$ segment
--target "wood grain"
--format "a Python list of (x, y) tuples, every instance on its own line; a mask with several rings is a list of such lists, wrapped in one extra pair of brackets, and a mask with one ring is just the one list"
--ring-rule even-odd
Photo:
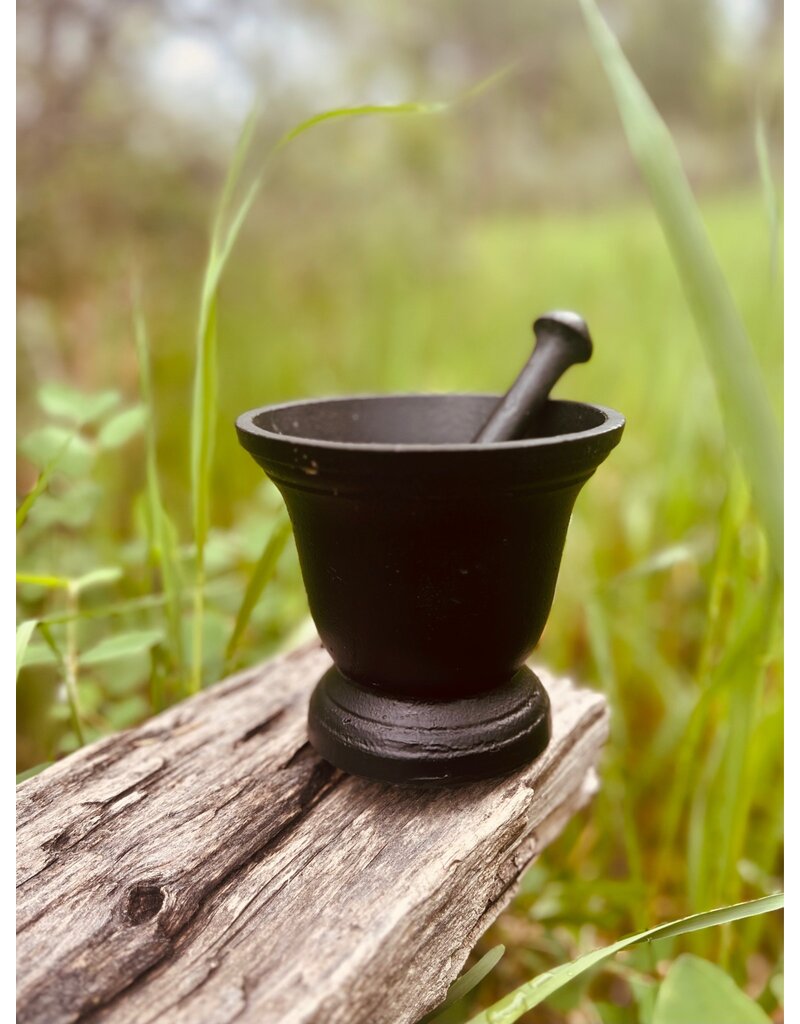
[(503, 780), (437, 790), (391, 787), (343, 775), (315, 756), (305, 739), (305, 712), (310, 689), (331, 661), (316, 643), (233, 677), (132, 730), (83, 749), (18, 787), (18, 1021), (22, 1024), (57, 1024), (71, 1021), (196, 1024), (411, 1024), (441, 1000), (477, 939), (509, 901), (522, 871), (596, 790), (595, 764), (608, 731), (604, 698), (537, 669), (554, 703), (554, 737), (545, 754), (533, 765)]

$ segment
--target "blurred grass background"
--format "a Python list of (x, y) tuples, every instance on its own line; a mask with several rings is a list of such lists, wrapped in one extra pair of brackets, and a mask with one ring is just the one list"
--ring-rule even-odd
[[(39, 621), (18, 680), (18, 771), (25, 772), (115, 729), (134, 724), (185, 693), (146, 493), (146, 426), (154, 426), (161, 495), (170, 517), (183, 585), (177, 628), (190, 648), (193, 559), (189, 443), (197, 311), (212, 215), (240, 123), (259, 98), (253, 161), (297, 119), (336, 103), (452, 99), (498, 68), (509, 70), (493, 87), (442, 115), (361, 119), (320, 125), (274, 158), (223, 277), (218, 311), (219, 395), (202, 629), (205, 683), (308, 635), (307, 610), (292, 543), (284, 547), (235, 651), (225, 656), (243, 593), (269, 537), (281, 533), (280, 500), (236, 442), (232, 422), (243, 409), (287, 398), (363, 391), (505, 389), (530, 350), (532, 317), (549, 308), (575, 308), (587, 317), (597, 344), (593, 361), (565, 377), (557, 394), (614, 406), (629, 419), (623, 442), (578, 499), (552, 612), (536, 658), (607, 692), (615, 715), (600, 796), (529, 873), (523, 893), (478, 947), (508, 946), (500, 965), (449, 1019), (459, 1021), (532, 975), (635, 928), (776, 889), (782, 867), (782, 647), (764, 537), (722, 425), (714, 384), (660, 229), (628, 154), (612, 98), (576, 6), (564, 2), (438, 5), (229, 3), (152, 0), (123, 8), (77, 0), (33, 0), (19, 10), (18, 504), (55, 456), (59, 459), (19, 532), (19, 621)], [(781, 167), (782, 23), (779, 2), (617, 0), (603, 6), (631, 61), (673, 132), (713, 244), (748, 330), (778, 416), (782, 389), (782, 279), (779, 211), (764, 183), (764, 158)], [(571, 1023), (648, 1021), (647, 1001), (665, 966), (644, 951), (565, 990), (522, 1020)], [(774, 916), (672, 942), (664, 960), (686, 948), (717, 961), (777, 1020), (781, 1020), (782, 933)], [(153, 408), (142, 408), (131, 287), (138, 277), (152, 365)]]

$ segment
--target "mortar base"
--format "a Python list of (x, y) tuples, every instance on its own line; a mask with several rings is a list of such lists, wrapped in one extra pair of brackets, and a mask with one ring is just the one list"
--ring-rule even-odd
[(384, 782), (415, 784), (441, 784), (475, 781), (505, 775), (535, 760), (546, 748), (551, 736), (550, 700), (539, 678), (527, 667), (522, 668), (506, 683), (497, 689), (459, 700), (428, 702), (396, 698), (348, 680), (335, 666), (327, 671), (315, 688), (310, 701), (308, 725), (310, 743), (320, 756), (345, 772)]

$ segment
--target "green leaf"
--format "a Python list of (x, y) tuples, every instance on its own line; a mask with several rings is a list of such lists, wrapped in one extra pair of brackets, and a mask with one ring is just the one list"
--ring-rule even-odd
[(608, 959), (624, 949), (642, 942), (663, 939), (692, 932), (780, 909), (784, 906), (783, 892), (751, 901), (732, 905), (697, 914), (629, 936), (601, 949), (591, 951), (568, 963), (559, 966), (525, 983), (489, 1008), (470, 1020), (467, 1024), (511, 1024), (586, 971)]
[(592, 0), (580, 0), (588, 31), (612, 87), (628, 142), (646, 183), (675, 264), (713, 374), (727, 432), (749, 478), (768, 540), (775, 570), (782, 573), (783, 528), (782, 459), (780, 435), (757, 358), (712, 247), (670, 133), (624, 55), (617, 40)]
[(25, 649), (19, 662), (19, 667), (40, 667), (46, 665), (51, 665), (58, 664), (58, 658), (49, 646), (45, 643), (30, 642)]
[(226, 661), (231, 659), (266, 585), (273, 576), (279, 559), (291, 535), (291, 525), (286, 514), (270, 534), (258, 562), (252, 572), (236, 618), (235, 625), (226, 649)]
[(81, 592), (91, 588), (109, 584), (115, 582), (121, 578), (123, 574), (122, 568), (116, 566), (98, 568), (87, 573), (73, 580), (72, 584), (77, 592)]
[(47, 761), (36, 765), (16, 775), (16, 784), (20, 784), (28, 779), (36, 776), (54, 763), (53, 761)]
[(138, 405), (120, 412), (106, 422), (101, 429), (98, 435), (98, 443), (104, 448), (116, 448), (122, 446), (143, 430), (147, 417), (147, 411), (143, 405)]
[(59, 382), (48, 382), (39, 389), (38, 396), (40, 404), (48, 415), (69, 421), (77, 426), (89, 424), (101, 418), (119, 403), (121, 397), (117, 391), (109, 390), (89, 395)]
[(18, 677), (32, 636), (38, 624), (38, 620), (34, 619), (24, 620), (17, 628), (16, 633), (16, 676)]
[(28, 515), (40, 496), (45, 490), (53, 473), (58, 466), (62, 458), (69, 448), (75, 435), (70, 435), (55, 455), (49, 460), (40, 473), (34, 486), (21, 503), (16, 514), (16, 528), (17, 532), (24, 524)]
[(89, 471), (93, 458), (93, 451), (86, 439), (63, 427), (51, 425), (35, 430), (23, 440), (20, 446), (23, 453), (36, 465), (44, 471), (51, 465), (50, 474), (56, 467), (67, 476), (80, 476)]
[(89, 524), (95, 515), (102, 493), (102, 487), (89, 480), (81, 480), (76, 482), (63, 493), (56, 497), (44, 493), (32, 511), (29, 520), (32, 529), (41, 537), (51, 526), (57, 526), (77, 530)]
[(80, 656), (80, 664), (85, 667), (130, 657), (148, 650), (162, 640), (162, 634), (160, 630), (143, 630), (123, 633), (103, 640)]
[(731, 978), (720, 968), (714, 964), (690, 954), (683, 954), (673, 963), (659, 989), (651, 1024), (709, 1024), (713, 1022), (728, 1024), (770, 1024), (770, 1018), (762, 1008), (739, 989)]
[(490, 950), (470, 969), (452, 983), (443, 1002), (423, 1017), (417, 1024), (430, 1024), (449, 1007), (472, 991), (494, 968), (503, 956), (505, 952), (505, 946), (500, 944)]

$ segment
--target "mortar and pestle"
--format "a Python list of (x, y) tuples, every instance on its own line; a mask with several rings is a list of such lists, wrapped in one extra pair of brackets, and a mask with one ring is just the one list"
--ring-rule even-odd
[(579, 490), (620, 440), (625, 419), (616, 411), (593, 404), (548, 399), (550, 389), (569, 365), (590, 359), (593, 345), (585, 322), (574, 313), (554, 312), (535, 320), (535, 351), (505, 396), (472, 393), (380, 395), (297, 401), (267, 406), (244, 413), (236, 422), (239, 441), (280, 489), (290, 514), (312, 618), (334, 664), (318, 683), (309, 703), (309, 742), (322, 757), (346, 772), (388, 782), (429, 783), (475, 780), (506, 774), (534, 760), (546, 748), (551, 732), (549, 699), (540, 681), (524, 662), (538, 642), (549, 614), (571, 511)]

